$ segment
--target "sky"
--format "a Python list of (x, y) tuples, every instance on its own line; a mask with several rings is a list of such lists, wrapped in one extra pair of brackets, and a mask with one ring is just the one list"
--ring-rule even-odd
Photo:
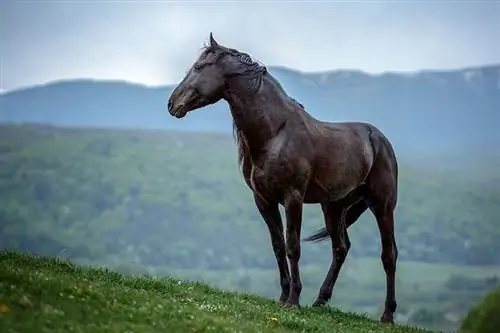
[(448, 69), (500, 63), (500, 0), (480, 1), (395, 1), (239, 1), (94, 1), (46, 1), (0, 0), (0, 90), (6, 91), (26, 86), (63, 79), (84, 78), (123, 80), (150, 85), (178, 83), (201, 51), (211, 32), (221, 44), (249, 53), (253, 58), (267, 65), (278, 65), (309, 72), (343, 69), (357, 69), (372, 73), (388, 71), (413, 71), (425, 69)]

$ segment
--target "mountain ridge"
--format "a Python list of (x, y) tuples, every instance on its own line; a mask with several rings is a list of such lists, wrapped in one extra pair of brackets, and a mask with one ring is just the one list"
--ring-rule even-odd
[[(326, 121), (368, 121), (380, 128), (394, 144), (398, 155), (415, 156), (449, 154), (464, 156), (473, 153), (492, 155), (500, 142), (500, 65), (467, 67), (455, 70), (425, 70), (409, 73), (388, 72), (379, 74), (371, 74), (360, 71), (338, 70), (319, 72), (302, 72), (282, 66), (269, 67), (269, 72), (278, 79), (288, 94), (303, 104), (307, 112), (319, 119)], [(191, 113), (181, 121), (170, 116), (166, 109), (166, 101), (175, 85), (164, 85), (152, 86), (120, 80), (104, 80), (84, 78), (60, 80), (0, 94), (0, 123), (40, 123), (62, 126), (121, 127), (182, 130), (186, 131), (231, 133), (232, 121), (227, 103), (220, 102)]]
[[(427, 68), (416, 70), (390, 70), (374, 73), (354, 68), (350, 69), (345, 68), (320, 71), (306, 71), (282, 65), (267, 66), (272, 70), (295, 72), (301, 75), (310, 76), (316, 76), (346, 73), (356, 73), (372, 77), (378, 77), (386, 75), (396, 75), (412, 77), (428, 73), (444, 73), (457, 72), (490, 68), (496, 68), (500, 70), (500, 62), (494, 63), (480, 65), (472, 65), (446, 69), (439, 69)], [(176, 83), (152, 84), (148, 84), (137, 81), (133, 81), (124, 79), (103, 79), (88, 77), (80, 77), (76, 78), (67, 78), (57, 79), (39, 83), (32, 84), (1, 91), (0, 95), (4, 95), (34, 88), (38, 88), (60, 83), (83, 82), (120, 83), (154, 89), (160, 89), (176, 85)]]

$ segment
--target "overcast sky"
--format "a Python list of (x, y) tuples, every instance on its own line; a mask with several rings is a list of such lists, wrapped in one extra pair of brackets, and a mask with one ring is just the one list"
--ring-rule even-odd
[(219, 43), (247, 52), (266, 65), (281, 65), (305, 71), (317, 71), (337, 69), (359, 69), (369, 72), (396, 71), (410, 71), (422, 69), (442, 69), (496, 63), (500, 63), (500, 1), (349, 1), (290, 1), (286, 3), (275, 1), (182, 1), (63, 1), (44, 1), (0, 0), (0, 50), (2, 58), (0, 88), (5, 91), (23, 86), (70, 78), (120, 79), (152, 85), (178, 82), (195, 59), (212, 30)]

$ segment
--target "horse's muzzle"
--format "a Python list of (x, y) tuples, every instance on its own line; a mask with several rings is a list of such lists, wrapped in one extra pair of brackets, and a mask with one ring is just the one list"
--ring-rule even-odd
[(201, 100), (201, 97), (195, 89), (189, 89), (188, 90), (184, 90), (181, 94), (177, 94), (173, 93), (168, 102), (167, 106), (169, 113), (177, 118), (182, 118), (192, 109), (197, 107)]

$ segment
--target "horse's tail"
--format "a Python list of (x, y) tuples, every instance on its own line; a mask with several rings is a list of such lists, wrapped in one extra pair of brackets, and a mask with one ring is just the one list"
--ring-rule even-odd
[(326, 227), (323, 227), (315, 232), (315, 233), (303, 239), (304, 241), (313, 242), (319, 242), (325, 240), (325, 239), (330, 237), (330, 235)]

